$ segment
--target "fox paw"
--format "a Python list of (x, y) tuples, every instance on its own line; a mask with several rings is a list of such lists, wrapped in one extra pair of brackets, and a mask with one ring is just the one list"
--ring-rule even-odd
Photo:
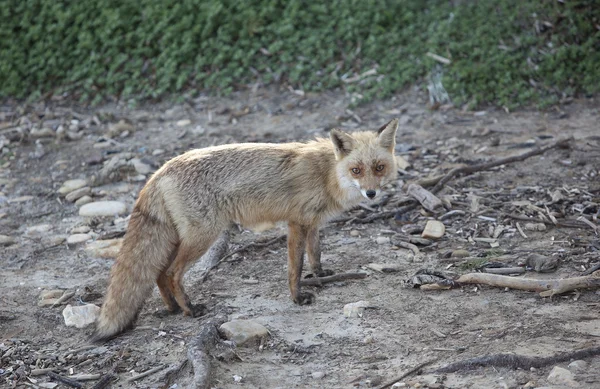
[(297, 297), (293, 299), (296, 304), (301, 305), (308, 305), (312, 304), (315, 300), (315, 295), (309, 292), (300, 292)]
[(320, 270), (320, 271), (309, 274), (306, 275), (305, 278), (311, 278), (320, 277), (318, 278), (334, 275), (335, 273), (333, 270), (329, 269), (323, 269), (325, 270)]
[(199, 303), (201, 304), (189, 304), (190, 309), (183, 312), (185, 316), (189, 316), (194, 318), (196, 317), (200, 317), (206, 314), (207, 310), (207, 307), (203, 304)]

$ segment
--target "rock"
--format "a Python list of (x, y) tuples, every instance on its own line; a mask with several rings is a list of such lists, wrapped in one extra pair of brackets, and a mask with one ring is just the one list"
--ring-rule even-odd
[(410, 163), (409, 163), (402, 157), (398, 155), (395, 156), (396, 164), (398, 169), (405, 170), (409, 167), (410, 167)]
[(390, 387), (393, 389), (406, 388), (407, 386), (407, 384), (403, 382), (396, 382)]
[(83, 205), (79, 210), (79, 215), (82, 216), (92, 217), (95, 216), (112, 216), (122, 214), (126, 212), (126, 207), (124, 203), (116, 201), (97, 201), (99, 202), (94, 202)]
[(112, 138), (114, 137), (121, 136), (122, 133), (131, 133), (135, 131), (135, 127), (124, 120), (121, 120), (117, 123), (113, 124), (109, 126), (108, 133), (107, 135)]
[(74, 245), (78, 244), (83, 243), (91, 239), (91, 236), (88, 234), (73, 234), (68, 237), (66, 241), (68, 245)]
[(354, 237), (358, 237), (360, 234), (361, 233), (357, 230), (351, 230), (350, 232), (350, 236)]
[(191, 120), (187, 119), (183, 119), (176, 122), (176, 124), (178, 127), (182, 127), (190, 125), (192, 123)]
[(558, 257), (549, 257), (539, 254), (535, 253), (531, 253), (526, 260), (526, 265), (532, 269), (537, 272), (550, 272), (555, 271), (558, 266)]
[(568, 364), (568, 369), (573, 372), (580, 373), (586, 372), (588, 368), (588, 364), (586, 361), (582, 360), (576, 360)]
[(71, 180), (65, 181), (61, 187), (58, 191), (59, 194), (65, 195), (73, 191), (81, 188), (87, 185), (87, 184), (86, 180), (80, 179), (75, 179)]
[(0, 235), (0, 246), (4, 247), (12, 245), (16, 243), (16, 242), (15, 238), (5, 235)]
[(358, 301), (358, 302), (346, 304), (343, 309), (344, 316), (351, 318), (362, 317), (365, 308), (371, 307), (371, 306), (370, 302), (366, 301)]
[(544, 231), (547, 229), (546, 225), (543, 223), (525, 223), (524, 225), (524, 229), (528, 231), (540, 231), (538, 232)]
[(93, 304), (88, 304), (80, 306), (73, 306), (68, 304), (62, 312), (65, 323), (68, 326), (74, 326), (77, 328), (84, 328), (90, 324), (94, 323), (100, 312), (100, 308)]
[(116, 258), (121, 247), (123, 239), (109, 239), (105, 240), (99, 240), (88, 243), (84, 249), (89, 255), (93, 257), (109, 259)]
[(164, 150), (162, 149), (156, 149), (154, 150), (153, 150), (152, 154), (153, 156), (157, 156), (163, 154), (164, 152)]
[(74, 202), (82, 197), (90, 194), (91, 192), (91, 188), (87, 186), (79, 189), (77, 189), (69, 193), (65, 196), (65, 199), (70, 202)]
[(392, 240), (388, 237), (386, 237), (380, 236), (376, 238), (376, 243), (380, 245), (389, 244), (391, 241)]
[(250, 345), (257, 342), (261, 339), (267, 337), (269, 333), (265, 327), (255, 321), (249, 320), (234, 320), (220, 325), (220, 331), (226, 338), (235, 342), (237, 346)]
[(569, 370), (562, 368), (556, 365), (551, 371), (547, 378), (547, 381), (552, 384), (563, 385), (570, 387), (578, 387), (579, 385), (574, 379), (573, 374)]
[(467, 250), (462, 249), (459, 249), (452, 251), (451, 256), (453, 258), (462, 258), (469, 257), (470, 255), (469, 251)]
[(90, 232), (91, 228), (89, 226), (85, 225), (77, 227), (76, 227), (71, 230), (71, 234), (84, 234)]
[(243, 377), (238, 375), (233, 375), (234, 382), (238, 383), (242, 381)]
[(137, 173), (141, 174), (146, 175), (152, 172), (153, 168), (149, 165), (143, 162), (139, 159), (135, 158), (130, 161), (134, 167)]
[(372, 263), (367, 265), (367, 268), (380, 272), (385, 273), (397, 272), (401, 269), (398, 266), (394, 265), (384, 264)]
[(445, 227), (443, 223), (439, 221), (435, 220), (428, 220), (428, 221), (421, 235), (422, 238), (431, 239), (439, 239), (444, 235), (445, 231)]
[(79, 207), (80, 207), (86, 204), (93, 202), (93, 198), (88, 195), (84, 195), (76, 201), (75, 200), (75, 205)]
[(37, 129), (35, 128), (31, 130), (30, 135), (31, 138), (34, 139), (46, 138), (55, 136), (55, 132), (51, 129), (49, 128), (45, 128)]
[(325, 373), (320, 371), (315, 371), (317, 372), (312, 372), (311, 375), (313, 379), (320, 379), (324, 378), (326, 374)]
[(39, 235), (44, 234), (48, 232), (53, 228), (50, 224), (40, 224), (38, 225), (31, 226), (26, 229), (26, 235), (30, 236), (35, 235)]

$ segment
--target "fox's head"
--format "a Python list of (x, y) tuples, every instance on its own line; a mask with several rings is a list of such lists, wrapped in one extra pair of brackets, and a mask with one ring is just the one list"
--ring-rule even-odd
[(337, 162), (337, 174), (341, 188), (349, 190), (355, 188), (365, 197), (372, 200), (376, 198), (381, 192), (382, 187), (397, 178), (397, 170), (394, 152), (396, 131), (398, 127), (398, 120), (394, 119), (374, 132), (368, 131), (349, 134), (337, 129), (332, 129), (330, 133)]

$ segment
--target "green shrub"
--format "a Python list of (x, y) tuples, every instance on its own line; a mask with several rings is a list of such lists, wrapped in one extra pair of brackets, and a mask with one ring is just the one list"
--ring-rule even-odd
[[(455, 103), (494, 104), (511, 107), (531, 103), (544, 104), (566, 96), (597, 93), (600, 88), (600, 7), (599, 1), (569, 0), (492, 1), (350, 0), (313, 1), (309, 0), (183, 0), (179, 1), (157, 0), (0, 0), (0, 97), (26, 98), (68, 92), (84, 101), (99, 101), (106, 97), (150, 99), (203, 90), (221, 94), (258, 80), (266, 84), (284, 82), (305, 90), (317, 91), (343, 86), (367, 99), (387, 96), (428, 75), (437, 62), (425, 54), (431, 52), (450, 59), (451, 63), (443, 66), (443, 84)], [(347, 85), (341, 78), (354, 76), (375, 67), (378, 74)]]

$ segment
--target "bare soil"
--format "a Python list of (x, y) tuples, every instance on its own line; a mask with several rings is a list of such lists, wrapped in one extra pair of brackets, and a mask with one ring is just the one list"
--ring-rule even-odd
[[(502, 262), (515, 267), (533, 252), (560, 259), (557, 269), (549, 273), (527, 272), (526, 277), (553, 278), (576, 276), (600, 261), (600, 243), (592, 228), (558, 228), (548, 224), (546, 231), (525, 231), (526, 239), (518, 231), (510, 213), (539, 218), (546, 217), (546, 208), (559, 219), (586, 216), (596, 227), (600, 204), (600, 113), (594, 100), (580, 100), (545, 112), (528, 110), (511, 113), (493, 109), (474, 113), (455, 108), (427, 109), (425, 95), (411, 91), (349, 111), (350, 97), (336, 92), (314, 95), (268, 90), (238, 93), (229, 98), (200, 98), (181, 105), (156, 104), (130, 110), (114, 104), (92, 109), (62, 104), (31, 106), (4, 105), (0, 114), (1, 134), (38, 122), (55, 130), (58, 124), (73, 128), (82, 139), (56, 142), (55, 138), (11, 142), (0, 157), (0, 234), (13, 237), (17, 242), (0, 249), (0, 387), (48, 387), (40, 384), (55, 381), (44, 375), (31, 376), (32, 369), (57, 368), (60, 375), (115, 373), (114, 388), (189, 388), (193, 374), (186, 347), (204, 322), (221, 314), (230, 319), (253, 319), (268, 328), (271, 336), (261, 345), (237, 348), (233, 355), (224, 344), (212, 350), (213, 388), (326, 388), (377, 387), (421, 363), (438, 357), (432, 368), (473, 357), (503, 352), (542, 357), (598, 345), (600, 334), (600, 292), (590, 289), (544, 299), (537, 293), (474, 285), (443, 291), (421, 291), (409, 282), (418, 269), (428, 268), (464, 274), (488, 262)], [(378, 127), (394, 117), (401, 118), (397, 152), (410, 163), (387, 193), (391, 199), (385, 206), (369, 203), (343, 215), (359, 218), (398, 207), (405, 196), (403, 184), (445, 172), (462, 163), (481, 162), (522, 152), (570, 135), (576, 139), (568, 149), (556, 149), (521, 162), (451, 180), (439, 196), (451, 207), (433, 215), (417, 207), (398, 222), (392, 217), (364, 224), (355, 221), (328, 224), (321, 231), (324, 267), (339, 272), (368, 271), (368, 278), (307, 288), (317, 294), (314, 306), (295, 306), (288, 297), (285, 241), (232, 256), (202, 283), (200, 263), (187, 274), (185, 284), (192, 301), (207, 305), (207, 315), (197, 318), (166, 314), (157, 289), (149, 296), (134, 329), (102, 345), (85, 348), (91, 328), (65, 327), (61, 307), (38, 307), (42, 290), (66, 289), (76, 292), (65, 304), (102, 303), (113, 259), (91, 256), (83, 244), (68, 245), (63, 241), (74, 227), (89, 225), (93, 240), (125, 227), (113, 217), (86, 219), (56, 191), (67, 179), (97, 177), (104, 163), (114, 156), (140, 158), (153, 168), (188, 149), (233, 142), (282, 142), (324, 136), (334, 126), (348, 131)], [(482, 368), (454, 373), (414, 375), (403, 380), (411, 388), (518, 388), (550, 386), (547, 377), (553, 366), (537, 369)], [(465, 213), (444, 219), (446, 234), (416, 254), (392, 244), (408, 223), (423, 226), (429, 218), (437, 218), (453, 208)], [(123, 171), (101, 186), (93, 186), (94, 200), (122, 200), (130, 210), (145, 180), (136, 171)], [(573, 374), (580, 388), (600, 388), (600, 357), (587, 359), (588, 367)], [(285, 233), (284, 225), (260, 235), (239, 229), (232, 232), (230, 249)], [(110, 126), (122, 119), (130, 121), (134, 128), (126, 137), (116, 136), (109, 147), (97, 148)], [(375, 308), (366, 310), (361, 318), (345, 318), (344, 304), (368, 300)], [(398, 273), (379, 273), (366, 267), (370, 263), (398, 265)], [(128, 377), (162, 365), (163, 369), (135, 382), (126, 382)], [(468, 250), (468, 259), (447, 258), (456, 250)], [(492, 238), (499, 225), (504, 229), (495, 242), (474, 238)], [(91, 387), (95, 381), (83, 381), (83, 387)], [(90, 124), (77, 129), (77, 122)]]

